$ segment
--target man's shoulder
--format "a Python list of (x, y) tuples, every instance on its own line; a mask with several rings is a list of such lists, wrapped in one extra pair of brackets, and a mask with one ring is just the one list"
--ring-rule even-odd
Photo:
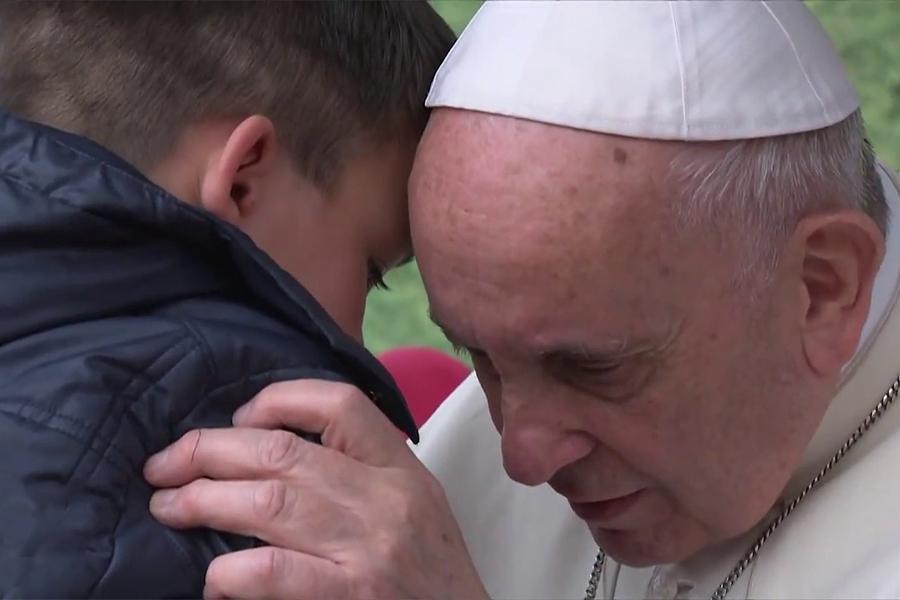
[(896, 518), (900, 503), (900, 480), (893, 476), (900, 461), (900, 430), (894, 430), (872, 449), (811, 494), (772, 536), (753, 571), (750, 595), (754, 597), (898, 597), (900, 593), (900, 521)]

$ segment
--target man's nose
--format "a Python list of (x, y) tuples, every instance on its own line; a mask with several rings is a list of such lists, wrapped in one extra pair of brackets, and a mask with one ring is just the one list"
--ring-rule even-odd
[(550, 480), (557, 471), (589, 454), (596, 443), (587, 434), (569, 429), (555, 420), (553, 415), (527, 414), (519, 414), (504, 414), (501, 436), (501, 447), (505, 469), (510, 478), (525, 485), (534, 486), (542, 484)]

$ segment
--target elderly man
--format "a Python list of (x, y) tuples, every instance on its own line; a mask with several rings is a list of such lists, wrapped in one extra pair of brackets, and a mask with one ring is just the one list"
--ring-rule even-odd
[[(900, 202), (891, 173), (877, 165), (864, 135), (856, 95), (824, 33), (800, 3), (491, 3), (475, 18), (438, 74), (429, 101), (436, 109), (417, 156), (410, 192), (413, 238), (435, 319), (454, 342), (470, 351), (479, 380), (466, 382), (424, 429), (418, 454), (442, 484), (441, 488), (361, 394), (321, 382), (284, 383), (260, 395), (235, 417), (240, 429), (191, 435), (148, 466), (147, 476), (160, 487), (181, 487), (153, 505), (159, 518), (175, 526), (204, 525), (253, 534), (274, 545), (219, 558), (209, 571), (207, 595), (235, 597), (574, 597), (608, 598), (895, 597), (900, 594), (900, 482), (893, 476), (900, 458), (900, 409), (892, 408), (900, 371), (900, 236), (891, 230), (889, 214)], [(322, 433), (323, 448), (270, 429), (284, 425)]]

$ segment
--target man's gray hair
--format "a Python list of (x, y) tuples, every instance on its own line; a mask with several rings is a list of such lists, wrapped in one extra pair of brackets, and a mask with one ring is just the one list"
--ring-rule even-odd
[(889, 213), (871, 145), (866, 138), (861, 112), (857, 111), (833, 126), (808, 132), (732, 142), (692, 143), (678, 152), (672, 163), (670, 175), (680, 196), (675, 203), (677, 219), (682, 226), (708, 228), (723, 236), (730, 236), (745, 245), (746, 260), (735, 276), (735, 284), (742, 288), (749, 284), (752, 288), (766, 280), (778, 263), (783, 247), (801, 218), (817, 211), (843, 207), (857, 209), (869, 215), (886, 234)]

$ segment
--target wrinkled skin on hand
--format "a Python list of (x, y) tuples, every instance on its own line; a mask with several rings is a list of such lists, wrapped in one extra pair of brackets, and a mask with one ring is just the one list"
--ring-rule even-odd
[[(151, 498), (151, 512), (162, 522), (174, 528), (206, 527), (259, 538), (270, 545), (220, 556), (208, 568), (204, 598), (486, 598), (442, 488), (410, 451), (401, 432), (395, 429), (362, 392), (346, 384), (308, 380), (280, 383), (270, 386), (234, 415), (235, 428), (194, 430), (148, 461), (144, 474), (151, 484), (162, 489)], [(299, 430), (321, 434), (322, 445), (312, 444), (283, 429)]]

